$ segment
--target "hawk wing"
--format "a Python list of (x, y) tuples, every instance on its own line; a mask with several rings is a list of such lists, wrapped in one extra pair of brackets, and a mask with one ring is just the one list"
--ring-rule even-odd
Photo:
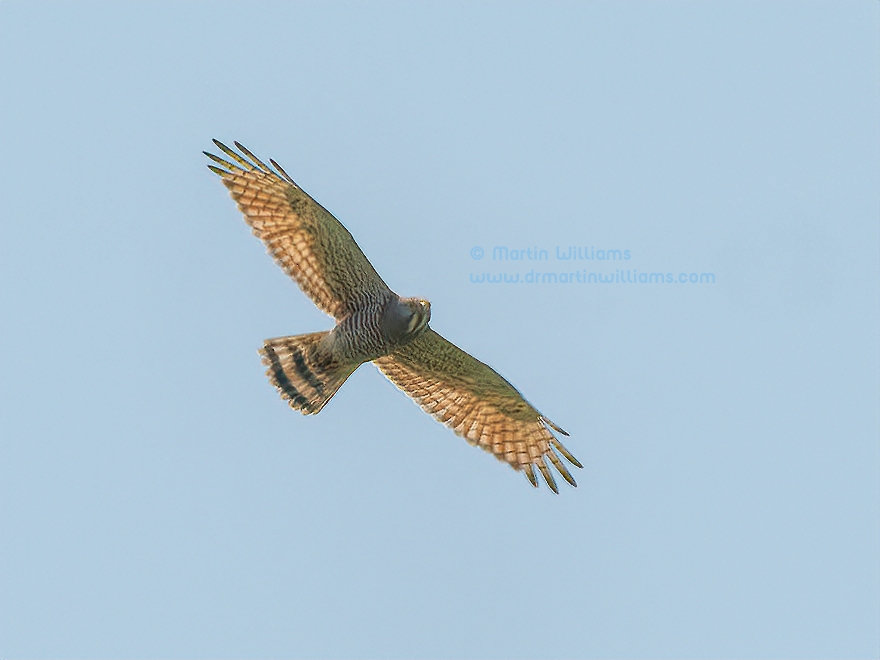
[(491, 453), (517, 470), (524, 471), (532, 485), (538, 487), (534, 467), (538, 469), (553, 492), (559, 492), (547, 463), (548, 459), (573, 487), (577, 483), (553, 449), (557, 450), (576, 467), (583, 467), (564, 447), (549, 429), (568, 435), (529, 404), (515, 388), (491, 368), (449, 342), (429, 327), (417, 338), (389, 355), (373, 360), (380, 370), (423, 409), (471, 443)]
[(393, 294), (361, 251), (351, 235), (337, 219), (300, 188), (275, 161), (269, 160), (277, 172), (259, 160), (238, 142), (234, 143), (240, 154), (218, 141), (212, 140), (234, 163), (210, 153), (203, 153), (220, 166), (208, 165), (210, 169), (221, 177), (255, 235), (265, 243), (270, 254), (281, 267), (315, 303), (321, 310), (338, 319), (344, 318), (354, 309)]

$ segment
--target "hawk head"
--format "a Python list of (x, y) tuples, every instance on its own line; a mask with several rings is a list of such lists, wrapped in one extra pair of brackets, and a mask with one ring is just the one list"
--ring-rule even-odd
[(407, 343), (418, 336), (427, 326), (431, 316), (430, 305), (428, 301), (417, 298), (400, 298), (394, 300), (386, 307), (383, 319), (383, 328), (387, 337), (390, 341), (401, 345)]

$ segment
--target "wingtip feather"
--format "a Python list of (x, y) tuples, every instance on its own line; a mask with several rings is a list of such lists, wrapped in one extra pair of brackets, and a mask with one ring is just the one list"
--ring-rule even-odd
[(277, 162), (270, 158), (270, 163), (287, 181), (295, 186), (299, 187), (295, 182)]
[(251, 152), (238, 141), (234, 141), (234, 145), (248, 158), (262, 170), (267, 173), (271, 174), (272, 173), (271, 169), (267, 166)]
[(565, 480), (573, 487), (577, 487), (577, 483), (569, 471), (552, 449), (547, 452), (546, 456), (549, 457), (553, 465), (560, 473)]
[(531, 484), (534, 488), (538, 488), (538, 483), (532, 464), (527, 464), (523, 469), (525, 475)]
[(542, 475), (548, 486), (555, 494), (559, 494), (558, 487), (552, 474), (549, 469), (542, 455), (539, 462), (536, 463), (538, 468)]
[(557, 432), (565, 436), (569, 437), (571, 435), (546, 417), (541, 416), (541, 421)]
[(229, 175), (229, 172), (213, 165), (209, 164), (206, 166), (213, 172), (217, 174), (222, 177), (225, 177)]
[(553, 437), (552, 445), (571, 463), (577, 467), (582, 469), (583, 465), (575, 458), (559, 440)]
[(244, 158), (233, 149), (216, 139), (212, 139), (213, 143), (224, 153), (231, 158), (243, 168), (249, 171), (255, 169), (255, 165)]

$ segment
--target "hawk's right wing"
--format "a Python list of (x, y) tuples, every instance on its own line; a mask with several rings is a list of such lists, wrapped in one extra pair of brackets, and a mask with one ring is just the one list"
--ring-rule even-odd
[(555, 481), (547, 463), (548, 459), (572, 486), (576, 486), (575, 480), (553, 449), (557, 450), (576, 467), (583, 467), (548, 429), (569, 435), (534, 409), (512, 385), (491, 368), (449, 342), (429, 327), (417, 338), (391, 354), (374, 360), (379, 369), (422, 408), (471, 443), (491, 453), (517, 470), (524, 471), (533, 486), (538, 486), (534, 468), (538, 468), (550, 488), (558, 492)]
[(268, 251), (282, 268), (314, 302), (321, 310), (338, 319), (345, 317), (350, 311), (385, 299), (393, 294), (364, 255), (351, 235), (337, 219), (295, 184), (278, 164), (270, 160), (277, 172), (264, 164), (239, 143), (235, 142), (240, 154), (215, 139), (214, 144), (235, 162), (231, 162), (207, 152), (203, 153), (222, 167), (209, 165), (210, 169), (220, 176), (256, 236), (266, 244)]

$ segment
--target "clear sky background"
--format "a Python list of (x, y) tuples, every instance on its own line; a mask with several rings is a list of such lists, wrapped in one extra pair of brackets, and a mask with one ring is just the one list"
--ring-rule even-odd
[[(0, 3), (0, 432), (0, 653), (1, 657), (413, 657), (466, 658), (877, 657), (880, 652), (880, 284), (880, 134), (878, 2), (626, 3), (51, 3)], [(434, 328), (502, 373), (539, 409), (572, 434), (566, 444), (584, 464), (577, 489), (541, 490), (432, 420), (366, 364), (316, 418), (290, 411), (267, 382), (256, 352), (264, 338), (322, 330), (332, 325), (267, 257), (201, 153), (213, 138), (241, 141), (261, 158), (273, 158), (344, 223), (395, 292), (431, 299)], [(619, 271), (671, 273), (672, 283), (582, 283), (576, 277)], [(555, 253), (572, 246), (631, 251), (626, 262), (560, 261)], [(556, 273), (557, 283), (473, 284), (482, 276)], [(495, 248), (548, 250), (546, 261), (492, 259)], [(715, 283), (678, 283), (680, 274), (713, 274)]]

